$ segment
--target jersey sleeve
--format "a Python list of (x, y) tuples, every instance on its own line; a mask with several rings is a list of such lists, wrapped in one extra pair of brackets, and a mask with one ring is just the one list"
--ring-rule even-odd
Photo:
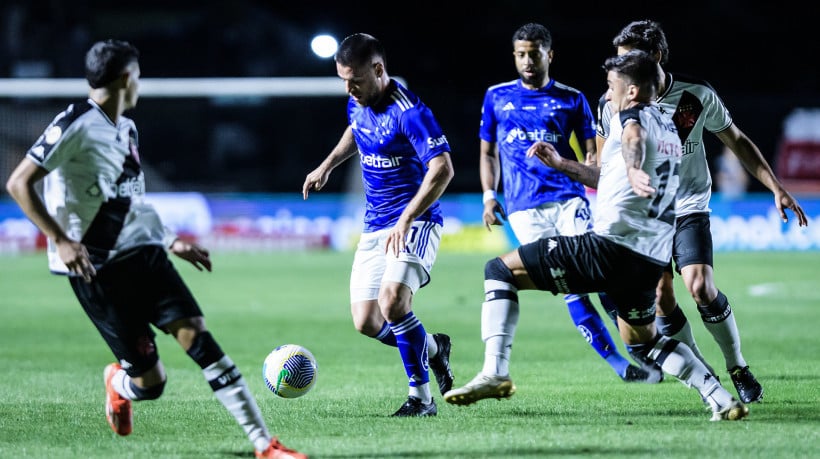
[(704, 113), (705, 117), (704, 128), (713, 133), (720, 132), (728, 128), (732, 123), (732, 118), (727, 108), (721, 99), (714, 90), (710, 87), (708, 91), (704, 94), (703, 103), (705, 109)]
[(75, 135), (78, 131), (76, 117), (71, 115), (74, 107), (70, 106), (67, 110), (57, 115), (27, 152), (27, 156), (37, 164), (47, 170), (52, 171), (68, 160), (79, 149), (73, 148), (78, 142), (79, 136)]
[(479, 131), (479, 137), (480, 139), (490, 143), (497, 143), (497, 121), (494, 108), (494, 99), (492, 91), (488, 90), (485, 94), (481, 111), (481, 119)]
[(430, 159), (443, 153), (451, 152), (447, 139), (430, 109), (423, 105), (414, 110), (405, 111), (400, 120), (400, 126), (403, 133), (413, 146), (417, 154), (423, 163), (427, 163)]

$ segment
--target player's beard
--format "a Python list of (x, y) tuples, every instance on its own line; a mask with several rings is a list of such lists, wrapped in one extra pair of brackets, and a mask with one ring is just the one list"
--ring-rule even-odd
[(533, 73), (531, 77), (523, 74), (520, 75), (523, 83), (535, 87), (541, 87), (544, 81), (546, 73), (545, 71), (533, 70)]

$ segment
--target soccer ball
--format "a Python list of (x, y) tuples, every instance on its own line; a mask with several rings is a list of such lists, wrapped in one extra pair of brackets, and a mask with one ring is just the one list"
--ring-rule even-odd
[(288, 399), (301, 397), (311, 390), (315, 383), (317, 375), (317, 363), (312, 353), (304, 347), (296, 344), (285, 344), (276, 348), (265, 358), (262, 371), (266, 386), (277, 396)]

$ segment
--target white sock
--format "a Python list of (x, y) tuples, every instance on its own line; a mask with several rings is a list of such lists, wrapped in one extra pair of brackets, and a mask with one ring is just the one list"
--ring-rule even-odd
[[(519, 316), (519, 302), (503, 298), (492, 298), (482, 303), (481, 327), (482, 339), (485, 343), (485, 358), (482, 373), (488, 375), (509, 376), (509, 364), (513, 340)], [(517, 295), (517, 288), (509, 283), (493, 280), (485, 280), (485, 292), (491, 292), (497, 290), (508, 290)]]
[[(649, 353), (649, 357), (661, 364), (661, 368), (667, 373), (677, 377), (685, 386), (697, 389), (701, 396), (708, 401), (714, 410), (718, 407), (726, 407), (732, 400), (731, 394), (723, 388), (711, 372), (701, 360), (696, 357), (689, 347), (685, 344), (662, 335), (658, 342)], [(662, 354), (666, 354), (662, 361), (658, 360)]]
[(715, 374), (714, 369), (709, 365), (697, 346), (688, 320), (687, 320), (681, 329), (676, 334), (669, 336), (669, 337), (677, 340), (687, 345), (694, 354), (707, 368), (713, 375)]
[(736, 366), (743, 367), (748, 366), (742, 355), (741, 350), (740, 337), (733, 312), (730, 312), (726, 318), (722, 321), (717, 323), (704, 322), (705, 327), (710, 333), (720, 348), (725, 360), (727, 370)]
[(203, 369), (203, 374), (206, 380), (210, 383), (221, 378), (238, 378), (226, 386), (214, 391), (216, 397), (241, 426), (257, 451), (264, 451), (269, 445), (271, 439), (260, 410), (244, 379), (229, 357), (225, 355), (218, 361)]
[(130, 378), (124, 369), (119, 369), (112, 378), (111, 382), (112, 386), (116, 392), (120, 394), (124, 398), (130, 400), (136, 399), (136, 396), (131, 389)]
[(432, 397), (429, 382), (421, 385), (415, 386), (410, 386), (409, 395), (421, 399), (422, 403), (427, 404), (431, 403)]

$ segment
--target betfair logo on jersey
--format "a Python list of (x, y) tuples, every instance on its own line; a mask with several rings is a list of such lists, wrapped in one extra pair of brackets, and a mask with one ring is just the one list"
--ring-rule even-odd
[(130, 198), (134, 196), (141, 196), (145, 194), (145, 185), (144, 174), (140, 173), (138, 177), (130, 177), (120, 181), (117, 183), (113, 183), (103, 178), (85, 191), (91, 196), (99, 196), (104, 193), (106, 199), (126, 198)]
[(696, 152), (700, 146), (700, 142), (694, 141), (687, 139), (685, 143), (684, 141), (683, 148), (683, 155), (688, 155)]
[(445, 145), (448, 143), (446, 136), (442, 135), (442, 136), (435, 138), (428, 138), (427, 140), (428, 148), (432, 149), (440, 146)]
[(512, 143), (516, 141), (528, 141), (532, 142), (539, 141), (543, 141), (552, 143), (556, 143), (560, 141), (561, 135), (543, 129), (532, 131), (527, 131), (517, 128), (515, 128), (508, 132), (505, 139), (506, 143)]
[(394, 156), (383, 157), (373, 154), (365, 155), (360, 152), (361, 165), (381, 169), (394, 168), (399, 166), (402, 158)]
[(657, 143), (657, 151), (660, 155), (670, 157), (678, 157), (682, 156), (682, 145), (678, 142), (667, 142), (662, 140)]

